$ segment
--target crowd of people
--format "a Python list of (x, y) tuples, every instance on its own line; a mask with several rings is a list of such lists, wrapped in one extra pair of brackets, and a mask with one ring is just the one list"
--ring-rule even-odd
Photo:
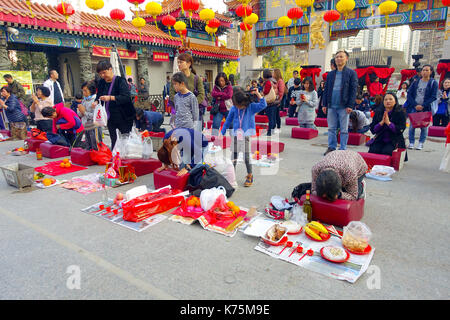
[[(164, 113), (170, 115), (171, 130), (164, 137), (164, 146), (157, 155), (163, 163), (161, 170), (171, 166), (182, 169), (181, 175), (203, 162), (203, 154), (207, 145), (206, 140), (202, 133), (205, 126), (204, 116), (209, 105), (213, 116), (211, 136), (220, 138), (229, 132), (232, 137), (232, 162), (236, 166), (239, 151), (243, 151), (247, 174), (244, 186), (250, 187), (254, 180), (250, 161), (251, 147), (250, 137), (256, 134), (255, 114), (266, 115), (269, 121), (267, 136), (278, 134), (281, 129), (280, 111), (287, 111), (289, 117), (298, 117), (299, 127), (316, 129), (315, 123), (316, 117), (328, 119), (328, 147), (324, 154), (330, 163), (338, 163), (353, 156), (343, 152), (332, 153), (338, 149), (338, 136), (340, 136), (340, 151), (346, 151), (349, 132), (366, 133), (370, 130), (373, 137), (368, 143), (370, 153), (391, 155), (396, 148), (422, 149), (427, 136), (427, 128), (421, 128), (419, 144), (415, 147), (415, 127), (409, 126), (409, 145), (405, 145), (404, 133), (409, 114), (428, 111), (433, 111), (433, 126), (447, 126), (449, 122), (450, 106), (450, 79), (445, 79), (440, 86), (434, 78), (434, 71), (432, 65), (424, 65), (416, 77), (402, 84), (397, 93), (385, 93), (379, 77), (363, 92), (359, 86), (356, 72), (347, 66), (349, 55), (345, 50), (339, 50), (330, 63), (331, 71), (327, 73), (326, 81), (321, 81), (316, 88), (314, 79), (310, 77), (300, 78), (298, 70), (293, 72), (293, 77), (285, 81), (280, 70), (263, 70), (261, 78), (253, 80), (243, 88), (235, 85), (233, 77), (219, 71), (212, 88), (199, 76), (194, 68), (194, 60), (190, 54), (184, 52), (178, 56), (177, 65), (179, 71), (167, 79), (163, 94), (167, 98), (167, 105), (163, 113), (134, 108), (138, 97), (149, 97), (149, 90), (144, 78), (137, 85), (127, 79), (114, 74), (111, 63), (106, 60), (97, 64), (97, 78), (83, 84), (81, 93), (76, 96), (70, 108), (65, 108), (63, 92), (55, 70), (49, 71), (49, 79), (37, 89), (29, 109), (38, 129), (50, 136), (58, 135), (70, 145), (74, 144), (80, 132), (86, 134), (87, 147), (94, 150), (102, 135), (101, 129), (94, 125), (94, 110), (98, 104), (103, 104), (107, 112), (107, 126), (113, 150), (117, 140), (117, 132), (124, 134), (130, 133), (134, 124), (141, 131), (165, 132), (164, 124)], [(14, 138), (25, 139), (28, 122), (23, 102), (25, 93), (22, 86), (9, 75), (4, 75), (8, 85), (1, 88), (0, 108), (6, 116), (0, 124), (3, 128), (7, 120)], [(345, 177), (336, 178), (336, 170), (330, 172), (317, 170), (312, 189), (330, 199), (351, 194), (352, 199), (360, 196), (363, 166), (357, 162), (353, 186), (342, 189)], [(326, 181), (339, 181), (341, 195), (332, 192)], [(179, 155), (173, 155), (175, 144), (186, 145)], [(201, 136), (201, 143), (195, 141)]]

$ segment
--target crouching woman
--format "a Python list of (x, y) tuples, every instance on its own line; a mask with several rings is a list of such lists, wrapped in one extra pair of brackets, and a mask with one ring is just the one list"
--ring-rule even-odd
[(406, 116), (398, 102), (396, 95), (389, 93), (384, 96), (383, 106), (376, 109), (374, 117), (370, 127), (371, 131), (375, 136), (370, 142), (369, 153), (388, 155), (392, 156), (393, 151), (399, 148), (406, 149), (403, 133), (406, 128)]

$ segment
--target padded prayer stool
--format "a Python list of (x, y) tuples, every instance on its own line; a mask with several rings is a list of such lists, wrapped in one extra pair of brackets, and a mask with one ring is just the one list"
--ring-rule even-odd
[(122, 160), (122, 164), (124, 165), (128, 165), (132, 166), (135, 170), (135, 173), (137, 177), (138, 177), (154, 173), (154, 171), (162, 166), (162, 164), (159, 160), (150, 158), (151, 159), (126, 159)]
[(90, 156), (90, 152), (91, 151), (80, 148), (73, 148), (70, 153), (71, 158), (71, 162), (74, 164), (86, 167), (96, 165), (96, 163), (92, 161)]
[(49, 142), (45, 142), (40, 145), (40, 147), (43, 157), (54, 159), (58, 158), (67, 157), (70, 155), (70, 151), (69, 147), (62, 146), (58, 145), (54, 145)]
[(184, 190), (187, 184), (189, 178), (189, 174), (185, 174), (185, 175), (181, 177), (177, 176), (178, 172), (172, 169), (167, 169), (169, 170), (164, 170), (160, 172), (154, 172), (154, 185), (156, 190), (167, 186), (170, 185), (173, 189)]
[(207, 124), (207, 128), (210, 129), (212, 128), (213, 121), (211, 120), (212, 121), (208, 121)]
[(280, 142), (268, 140), (263, 140), (255, 139), (257, 140), (252, 140), (251, 145), (251, 152), (254, 153), (259, 150), (259, 153), (263, 155), (267, 155), (269, 153), (278, 154), (283, 152), (285, 147), (285, 144)]
[(269, 119), (268, 116), (264, 115), (255, 115), (255, 122), (258, 123), (269, 123)]
[(428, 130), (428, 136), (435, 137), (446, 137), (445, 132), (446, 127), (432, 126), (430, 126)]
[(255, 129), (256, 131), (256, 136), (260, 136), (264, 134), (268, 129), (268, 125), (261, 124), (257, 124)]
[(290, 117), (286, 118), (285, 122), (286, 126), (299, 126), (298, 118), (288, 118)]
[(39, 148), (42, 143), (45, 143), (45, 141), (40, 139), (30, 138), (29, 138), (25, 140), (27, 142), (28, 148), (30, 152), (36, 152), (37, 148)]
[(400, 171), (403, 167), (406, 155), (406, 149), (399, 149), (401, 148), (398, 149), (393, 151), (393, 153), (391, 159), (391, 165), (396, 171)]
[[(311, 194), (310, 198), (312, 206), (313, 218), (314, 221), (319, 221), (323, 223), (341, 227), (347, 226), (352, 221), (360, 221), (364, 215), (364, 207), (365, 201), (363, 198), (356, 201), (345, 200), (339, 199), (333, 202)], [(304, 194), (301, 199), (301, 204), (307, 198)]]
[(327, 118), (316, 118), (316, 119), (314, 123), (317, 127), (328, 127), (328, 125)]
[(292, 138), (299, 139), (304, 139), (309, 140), (314, 138), (318, 136), (318, 130), (315, 130), (311, 128), (305, 128), (296, 127), (292, 128), (292, 135), (291, 133)]
[(362, 156), (369, 168), (371, 168), (376, 165), (391, 166), (392, 162), (392, 157), (388, 155), (384, 155), (372, 153), (360, 152), (358, 153)]
[(10, 130), (0, 130), (0, 134), (5, 137), (11, 137), (11, 134)]
[(286, 117), (288, 114), (286, 111), (280, 111), (280, 117)]
[[(353, 133), (349, 132), (348, 135), (348, 140), (347, 144), (349, 145), (353, 145), (358, 146), (362, 145), (366, 143), (366, 135), (358, 133)], [(338, 136), (338, 143), (340, 143), (340, 133)]]

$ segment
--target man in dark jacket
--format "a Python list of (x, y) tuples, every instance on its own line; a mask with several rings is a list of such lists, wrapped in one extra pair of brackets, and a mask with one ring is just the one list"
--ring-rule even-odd
[(356, 72), (346, 66), (348, 61), (349, 55), (345, 50), (341, 50), (336, 53), (335, 60), (337, 69), (332, 71), (327, 75), (327, 79), (323, 96), (323, 112), (327, 114), (328, 126), (329, 126), (328, 135), (328, 148), (325, 155), (337, 149), (337, 128), (340, 127), (341, 143), (340, 150), (346, 150), (348, 139), (348, 132), (349, 114), (353, 111), (358, 87), (358, 78)]

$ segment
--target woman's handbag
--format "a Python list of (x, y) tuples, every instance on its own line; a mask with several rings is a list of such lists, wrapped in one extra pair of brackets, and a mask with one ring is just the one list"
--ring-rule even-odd
[(210, 114), (213, 115), (215, 115), (219, 113), (220, 107), (220, 102), (218, 102), (215, 98), (212, 104), (212, 109), (210, 110)]
[(416, 112), (414, 113), (407, 114), (410, 120), (412, 128), (424, 128), (429, 126), (431, 122), (432, 118), (432, 112)]
[(270, 104), (275, 102), (276, 100), (276, 95), (273, 85), (272, 86), (268, 94), (264, 96), (265, 99), (267, 104)]

